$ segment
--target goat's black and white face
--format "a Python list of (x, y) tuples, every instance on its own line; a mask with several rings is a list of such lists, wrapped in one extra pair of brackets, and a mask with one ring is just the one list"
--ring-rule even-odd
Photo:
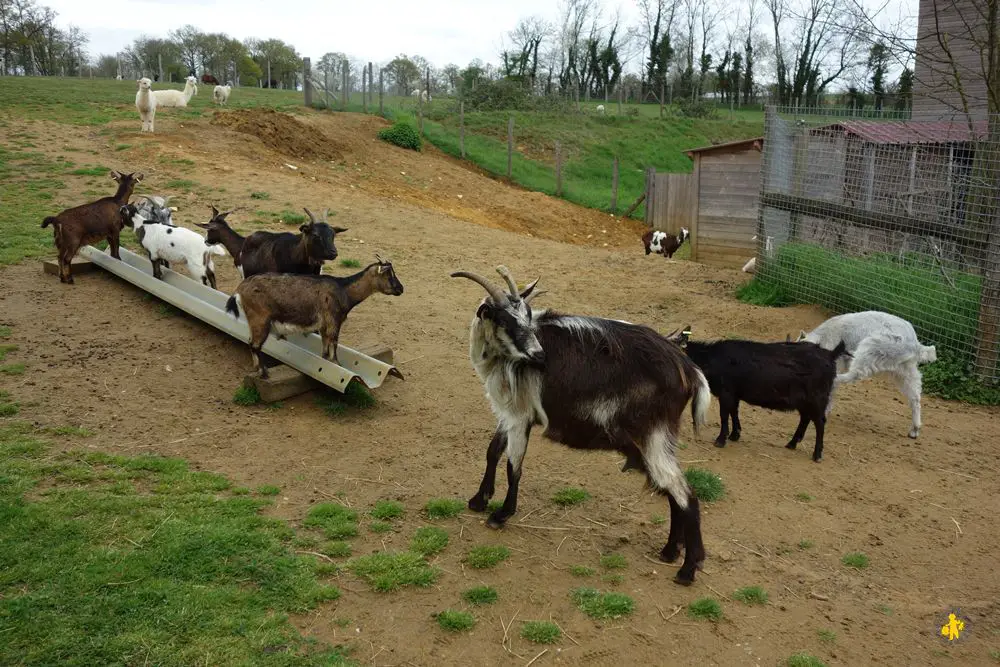
[[(510, 293), (505, 293), (476, 274), (462, 271), (453, 273), (451, 277), (465, 277), (481, 285), (490, 294), (481, 302), (476, 314), (484, 344), (494, 355), (516, 361), (520, 361), (539, 367), (544, 366), (545, 353), (535, 334), (530, 301), (541, 292), (534, 292), (537, 280), (528, 285), (523, 291), (518, 292), (514, 281), (506, 267), (498, 266), (497, 271), (507, 283)], [(485, 348), (483, 354), (488, 354)]]

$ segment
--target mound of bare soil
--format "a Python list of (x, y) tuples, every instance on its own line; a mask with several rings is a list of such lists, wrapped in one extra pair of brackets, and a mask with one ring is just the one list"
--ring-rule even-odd
[(290, 115), (270, 109), (263, 108), (230, 111), (213, 115), (212, 124), (229, 128), (239, 132), (257, 137), (267, 146), (286, 155), (303, 160), (317, 159), (338, 160), (343, 156), (341, 147), (317, 129), (308, 127)]

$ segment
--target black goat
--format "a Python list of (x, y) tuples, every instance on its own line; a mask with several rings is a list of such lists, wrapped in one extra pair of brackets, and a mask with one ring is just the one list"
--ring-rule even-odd
[[(715, 442), (715, 447), (724, 447), (727, 439), (738, 442), (742, 431), (738, 413), (740, 401), (773, 410), (799, 412), (800, 422), (786, 448), (795, 449), (803, 438), (809, 422), (813, 422), (816, 432), (813, 460), (819, 462), (822, 457), (826, 410), (836, 374), (836, 360), (846, 353), (843, 342), (830, 352), (816, 345), (797, 343), (764, 343), (742, 340), (723, 340), (709, 343), (690, 341), (689, 327), (682, 331), (670, 334), (667, 338), (682, 347), (703, 372), (720, 404), (721, 430)], [(734, 427), (729, 431), (729, 417)]]
[(344, 228), (332, 227), (325, 222), (328, 210), (324, 212), (323, 221), (318, 221), (308, 209), (304, 209), (311, 220), (300, 227), (300, 234), (259, 231), (245, 238), (240, 255), (240, 264), (245, 278), (261, 273), (286, 273), (319, 275), (324, 261), (336, 259), (338, 254), (335, 244), (335, 234), (348, 231)]
[(508, 294), (474, 273), (459, 271), (450, 275), (470, 279), (484, 288), (489, 296), (480, 303), (470, 329), (470, 358), (499, 422), (487, 451), (485, 472), (478, 490), (468, 503), (472, 511), (484, 512), (495, 489), (496, 469), (501, 455), (506, 453), (508, 490), (502, 507), (492, 513), (486, 524), (499, 529), (516, 510), (522, 463), (532, 426), (541, 425), (547, 438), (577, 449), (614, 449), (626, 455), (625, 469), (635, 467), (645, 471), (648, 485), (667, 497), (672, 512), (668, 538), (659, 558), (672, 563), (685, 548), (684, 562), (674, 580), (688, 586), (705, 557), (697, 498), (690, 488), (675, 456), (679, 419), (689, 401), (696, 427), (703, 422), (710, 400), (710, 388), (703, 374), (680, 350), (650, 328), (609, 319), (563, 315), (548, 311), (533, 311), (530, 305), (537, 279), (519, 292), (506, 267), (496, 267), (507, 284)]

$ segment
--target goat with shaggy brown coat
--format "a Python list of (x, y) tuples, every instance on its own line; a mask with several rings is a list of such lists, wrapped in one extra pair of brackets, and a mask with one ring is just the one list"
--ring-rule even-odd
[(322, 357), (339, 364), (337, 353), (340, 330), (349, 312), (357, 305), (376, 292), (396, 296), (403, 294), (403, 286), (396, 277), (391, 263), (378, 258), (377, 262), (350, 276), (341, 276), (267, 273), (254, 275), (244, 280), (226, 303), (226, 311), (238, 318), (241, 305), (251, 331), (249, 343), (254, 367), (262, 378), (267, 378), (267, 367), (260, 363), (259, 354), (273, 327), (275, 334), (281, 339), (292, 333), (306, 334), (318, 332), (323, 340)]
[(52, 224), (55, 244), (57, 249), (61, 283), (74, 284), (71, 272), (71, 261), (82, 246), (103, 240), (107, 240), (112, 258), (120, 259), (119, 248), (119, 237), (125, 222), (121, 209), (127, 205), (137, 183), (143, 180), (143, 173), (123, 174), (113, 170), (110, 177), (119, 183), (118, 188), (114, 196), (102, 198), (94, 202), (64, 210), (57, 215), (46, 217), (41, 224), (42, 229)]

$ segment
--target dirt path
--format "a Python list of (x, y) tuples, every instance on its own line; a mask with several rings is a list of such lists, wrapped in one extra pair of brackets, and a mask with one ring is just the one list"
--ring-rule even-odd
[[(163, 114), (154, 139), (131, 134), (129, 151), (100, 148), (105, 165), (145, 169), (150, 192), (171, 178), (194, 179), (202, 188), (178, 199), (180, 224), (203, 220), (208, 202), (262, 208), (249, 192), (268, 191), (268, 207), (330, 206), (350, 231), (337, 241), (342, 256), (368, 262), (376, 251), (391, 258), (407, 291), (399, 298), (376, 296), (352, 313), (341, 338), (348, 346), (377, 340), (390, 344), (408, 381), (387, 381), (373, 410), (331, 419), (304, 395), (275, 410), (237, 407), (230, 399), (249, 363), (247, 348), (195, 320), (168, 312), (138, 290), (102, 273), (81, 276), (74, 287), (63, 286), (32, 262), (0, 270), (0, 324), (10, 325), (27, 373), (0, 381), (23, 404), (20, 417), (45, 425), (81, 425), (98, 433), (80, 444), (103, 451), (184, 456), (199, 468), (222, 472), (242, 485), (278, 484), (277, 515), (299, 521), (313, 503), (343, 492), (346, 502), (363, 510), (382, 497), (402, 500), (408, 511), (399, 533), (363, 534), (354, 541), (354, 553), (403, 548), (424, 520), (418, 511), (430, 497), (471, 495), (478, 485), (493, 420), (467, 356), (467, 329), (482, 290), (447, 276), (458, 267), (484, 272), (505, 262), (520, 281), (542, 275), (543, 306), (646, 323), (664, 332), (691, 323), (697, 338), (733, 335), (775, 340), (823, 321), (816, 308), (763, 309), (739, 304), (730, 295), (741, 274), (643, 255), (635, 225), (497, 183), (430, 151), (421, 155), (398, 151), (373, 140), (379, 121), (350, 115), (303, 115), (300, 122), (322, 130), (341, 159), (308, 162), (275, 152), (258, 139), (202, 121), (180, 123)], [(770, 665), (805, 650), (832, 664), (989, 664), (1000, 628), (996, 578), (998, 465), (991, 443), (1000, 411), (924, 399), (924, 430), (919, 441), (908, 440), (909, 412), (897, 390), (878, 380), (842, 390), (830, 420), (823, 464), (811, 462), (812, 430), (797, 453), (783, 449), (797, 417), (746, 409), (742, 441), (719, 451), (685, 427), (683, 461), (719, 472), (728, 487), (725, 499), (705, 506), (703, 526), (709, 556), (698, 582), (689, 590), (672, 584), (673, 567), (654, 561), (667, 533), (651, 517), (668, 514), (665, 502), (643, 492), (639, 474), (621, 475), (616, 454), (573, 452), (534, 437), (526, 459), (519, 514), (501, 534), (491, 531), (472, 513), (444, 523), (452, 543), (434, 562), (444, 573), (436, 586), (379, 596), (346, 574), (337, 581), (345, 595), (296, 622), (309, 636), (354, 646), (356, 660), (377, 665), (522, 665), (542, 650), (519, 637), (520, 620), (555, 618), (569, 635), (534, 664)], [(579, 585), (618, 590), (636, 598), (637, 612), (625, 621), (593, 622), (572, 606), (568, 592)], [(471, 634), (446, 635), (433, 624), (432, 613), (462, 606), (460, 591), (481, 583), (493, 584), (501, 595), (496, 605), (475, 611), (479, 622)], [(717, 625), (673, 610), (703, 596), (722, 597), (751, 584), (764, 587), (771, 599), (761, 608), (723, 599), (725, 618)], [(471, 571), (460, 560), (472, 545), (501, 543), (514, 553), (495, 570)], [(970, 619), (971, 633), (956, 646), (946, 646), (937, 631), (953, 606)], [(598, 555), (615, 551), (628, 560), (622, 584), (603, 582)], [(593, 499), (566, 512), (548, 500), (562, 486), (586, 487)], [(95, 146), (93, 130), (52, 125), (66, 145)], [(848, 552), (865, 552), (872, 562), (866, 571), (847, 570), (839, 561)], [(220, 290), (234, 289), (238, 277), (229, 262), (219, 262)], [(510, 656), (501, 646), (502, 624), (515, 615)], [(577, 579), (567, 569), (575, 564), (595, 567), (596, 577)], [(837, 634), (832, 644), (821, 641), (820, 629)]]

